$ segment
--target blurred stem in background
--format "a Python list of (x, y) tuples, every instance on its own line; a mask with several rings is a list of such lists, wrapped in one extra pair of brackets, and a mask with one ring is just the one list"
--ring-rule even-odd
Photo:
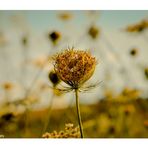
[(28, 43), (28, 36), (26, 35), (25, 34), (22, 38), (21, 42), (23, 47), (22, 50), (22, 58), (23, 60), (21, 68), (21, 73), (20, 77), (21, 79), (21, 83), (24, 88), (25, 89), (26, 89), (26, 85), (24, 84), (26, 81), (27, 69), (27, 65), (29, 56)]
[[(57, 49), (59, 46), (60, 45), (59, 40), (61, 38), (61, 34), (58, 32), (54, 31), (48, 34), (49, 41), (50, 40), (52, 42), (51, 46), (47, 55), (47, 58), (49, 59), (51, 57), (52, 51), (57, 51)], [(44, 69), (48, 63), (50, 61), (48, 60), (47, 61), (45, 63), (38, 71), (30, 85), (30, 87), (26, 90), (25, 94), (24, 99), (28, 98), (28, 97), (31, 92), (33, 88), (36, 84), (37, 81), (41, 74), (44, 70)], [(65, 42), (65, 40), (62, 41)]]
[(57, 75), (54, 71), (50, 71), (48, 75), (49, 80), (52, 84), (53, 88), (53, 92), (51, 97), (50, 100), (48, 107), (48, 110), (46, 119), (44, 123), (43, 129), (41, 131), (41, 135), (39, 136), (42, 136), (46, 131), (47, 133), (48, 128), (49, 130), (48, 126), (49, 128), (50, 118), (51, 112), (53, 103), (54, 97), (55, 96), (54, 91), (56, 88), (56, 87), (60, 82), (60, 80)]
[(43, 125), (43, 127), (41, 131), (40, 137), (42, 137), (42, 135), (46, 132), (48, 132), (50, 123), (50, 118), (51, 114), (52, 106), (54, 99), (54, 95), (55, 97), (54, 93), (53, 93), (50, 99), (50, 101), (48, 107), (47, 117), (45, 117), (45, 121)]
[[(61, 38), (61, 34), (58, 32), (55, 31), (51, 33), (48, 35), (48, 37), (52, 43), (51, 49), (50, 49), (48, 54), (47, 55), (48, 59), (49, 59), (51, 55), (51, 50), (54, 51), (54, 50), (57, 51), (57, 49), (60, 44), (59, 42), (58, 44), (59, 39)], [(29, 96), (32, 90), (36, 84), (37, 81), (44, 69), (48, 63), (49, 61), (47, 60), (45, 63), (39, 70), (31, 83), (30, 87), (26, 90), (24, 98), (25, 100), (28, 99)], [(29, 109), (26, 105), (25, 118), (25, 129), (27, 130), (25, 130), (27, 134), (28, 125), (28, 121), (27, 117), (28, 119), (27, 115), (28, 116), (27, 114), (29, 114)], [(64, 43), (66, 40), (63, 40)]]
[(106, 48), (108, 53), (114, 56), (117, 63), (119, 63), (121, 66), (121, 71), (124, 72), (125, 82), (125, 83), (128, 82), (129, 79), (128, 70), (125, 66), (124, 63), (120, 57), (120, 53), (119, 55), (118, 53), (115, 49), (114, 45), (112, 43), (105, 34), (103, 30), (100, 30), (100, 28), (97, 28), (95, 24), (97, 24), (98, 19), (101, 15), (101, 12), (98, 13), (98, 11), (90, 11), (90, 15), (91, 14), (93, 19), (89, 22), (91, 22), (90, 24), (90, 28), (89, 32), (88, 32), (90, 36), (91, 36), (93, 40), (97, 39), (98, 35), (100, 35), (100, 37), (104, 43), (107, 48)]
[[(6, 65), (5, 68), (4, 70), (3, 68), (3, 72), (4, 72), (7, 79), (8, 79), (9, 74), (8, 76), (9, 73), (8, 71), (9, 69), (7, 68), (10, 68), (10, 60), (9, 56), (7, 52), (7, 46), (9, 45), (8, 42), (7, 38), (6, 37), (5, 33), (0, 31), (0, 56), (2, 57), (0, 57)], [(9, 60), (9, 65), (8, 63)]]
[(4, 92), (4, 98), (5, 100), (4, 101), (6, 105), (8, 105), (10, 100), (8, 100), (12, 97), (10, 97), (11, 95), (11, 91), (14, 86), (11, 82), (6, 82), (2, 84), (2, 85)]
[(3, 78), (5, 82), (2, 85), (2, 87), (4, 91), (4, 102), (5, 104), (9, 103), (9, 100), (11, 95), (10, 90), (12, 89), (12, 85), (10, 81), (9, 83), (9, 79), (12, 78), (12, 73), (11, 75), (12, 69), (13, 69), (11, 64), (13, 63), (10, 56), (9, 55), (8, 51), (7, 53), (7, 49), (9, 46), (9, 41), (5, 33), (5, 32), (0, 31), (0, 56), (1, 60), (0, 62), (3, 62), (3, 64), (5, 68), (1, 71), (1, 75), (3, 75)]
[[(24, 98), (24, 100), (28, 99), (29, 96), (35, 85), (37, 81), (44, 69), (47, 63), (46, 61), (45, 65), (42, 66), (37, 73), (34, 78), (30, 85), (30, 87), (26, 90)], [(25, 120), (25, 128), (27, 130), (25, 130), (27, 134), (28, 124), (28, 117), (27, 117), (29, 113), (30, 109), (26, 106), (25, 117), (24, 122)]]
[(121, 71), (125, 79), (125, 86), (126, 84), (129, 80), (133, 80), (130, 75), (128, 70), (125, 64), (124, 60), (121, 56), (120, 53), (118, 53), (115, 49), (114, 45), (110, 41), (102, 31), (102, 39), (104, 43), (107, 47), (108, 48), (106, 48), (108, 53), (114, 56), (116, 58), (114, 58), (117, 63), (120, 64), (120, 73)]
[[(29, 88), (26, 90), (25, 94), (24, 99), (28, 98), (28, 97), (30, 94), (32, 90), (36, 84), (36, 83), (39, 78), (41, 74), (44, 70), (44, 68), (45, 68), (49, 61), (46, 61), (46, 62), (38, 71), (32, 81)], [(55, 48), (55, 46), (53, 46), (52, 49), (53, 51)], [(50, 52), (49, 50), (48, 57), (50, 56)]]

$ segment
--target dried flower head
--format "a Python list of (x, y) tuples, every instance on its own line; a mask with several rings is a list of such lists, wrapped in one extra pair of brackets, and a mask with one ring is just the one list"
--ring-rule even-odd
[(89, 29), (88, 34), (94, 39), (96, 39), (98, 36), (100, 32), (98, 28), (95, 26), (91, 26)]
[(127, 32), (132, 32), (130, 33), (135, 32), (137, 33), (142, 32), (146, 29), (148, 28), (148, 20), (142, 20), (142, 21), (136, 24), (128, 26), (126, 29)]
[(63, 12), (65, 13), (61, 13), (58, 15), (61, 20), (66, 21), (70, 20), (72, 18), (72, 14), (67, 12)]
[(67, 49), (56, 56), (55, 59), (54, 67), (55, 71), (60, 79), (66, 83), (74, 89), (78, 89), (85, 82), (93, 75), (96, 65), (96, 61), (95, 57), (92, 56), (89, 52), (81, 50)]
[(54, 31), (48, 34), (50, 35), (48, 36), (50, 40), (51, 40), (53, 44), (57, 44), (57, 43), (61, 37), (61, 36), (60, 32)]
[(126, 29), (127, 32), (142, 32), (144, 29), (144, 27), (140, 25), (134, 25), (132, 26), (128, 26)]
[(138, 49), (134, 48), (130, 50), (130, 54), (133, 56), (137, 55), (138, 51)]
[(6, 82), (2, 84), (2, 87), (6, 90), (11, 90), (12, 89), (14, 85), (10, 82)]
[(70, 123), (66, 124), (65, 125), (65, 129), (59, 132), (55, 131), (54, 131), (51, 133), (47, 133), (43, 134), (43, 136), (41, 137), (46, 138), (80, 138), (80, 134), (79, 129), (78, 127), (74, 127), (74, 125)]
[(49, 79), (52, 83), (54, 87), (58, 84), (59, 84), (60, 80), (57, 74), (55, 73), (57, 72), (52, 71), (50, 72), (49, 73), (48, 77)]

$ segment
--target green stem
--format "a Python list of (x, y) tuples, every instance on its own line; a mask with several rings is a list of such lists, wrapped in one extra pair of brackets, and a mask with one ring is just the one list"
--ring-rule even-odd
[(80, 130), (81, 138), (84, 138), (83, 129), (81, 118), (79, 104), (79, 100), (78, 93), (78, 89), (75, 89), (76, 103), (77, 113), (79, 125)]

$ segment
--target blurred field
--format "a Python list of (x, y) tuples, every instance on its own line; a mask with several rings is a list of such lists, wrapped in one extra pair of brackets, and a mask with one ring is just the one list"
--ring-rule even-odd
[[(85, 138), (110, 138), (114, 137), (123, 138), (148, 138), (148, 98), (146, 99), (139, 98), (136, 91), (132, 90), (126, 93), (124, 92), (117, 96), (111, 97), (111, 95), (101, 100), (97, 103), (93, 105), (81, 105), (81, 110), (82, 120), (84, 128)], [(13, 115), (15, 114), (7, 115), (3, 115), (0, 120), (1, 135), (2, 133), (6, 137), (40, 137), (41, 131), (43, 127), (43, 124), (47, 115), (47, 109), (42, 109), (44, 110), (32, 111), (29, 112), (27, 133), (24, 124), (25, 123), (23, 114)], [(72, 107), (64, 109), (57, 109), (51, 110), (50, 125), (47, 131), (51, 132), (55, 130), (58, 131), (64, 129), (65, 123), (73, 123), (74, 125), (78, 125), (75, 107)]]

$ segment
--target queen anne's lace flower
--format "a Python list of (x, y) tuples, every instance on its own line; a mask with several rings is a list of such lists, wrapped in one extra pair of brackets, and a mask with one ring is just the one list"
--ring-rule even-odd
[(96, 65), (96, 61), (95, 57), (94, 57), (88, 52), (81, 50), (68, 49), (64, 51), (56, 56), (55, 55), (55, 60), (54, 67), (55, 71), (60, 79), (69, 85), (74, 89), (77, 89), (93, 75)]
[(78, 127), (74, 127), (74, 125), (70, 123), (66, 124), (65, 125), (65, 129), (59, 132), (55, 131), (51, 132), (53, 133), (48, 133), (48, 132), (42, 135), (44, 136), (41, 137), (46, 138), (80, 138), (80, 134), (79, 129)]

